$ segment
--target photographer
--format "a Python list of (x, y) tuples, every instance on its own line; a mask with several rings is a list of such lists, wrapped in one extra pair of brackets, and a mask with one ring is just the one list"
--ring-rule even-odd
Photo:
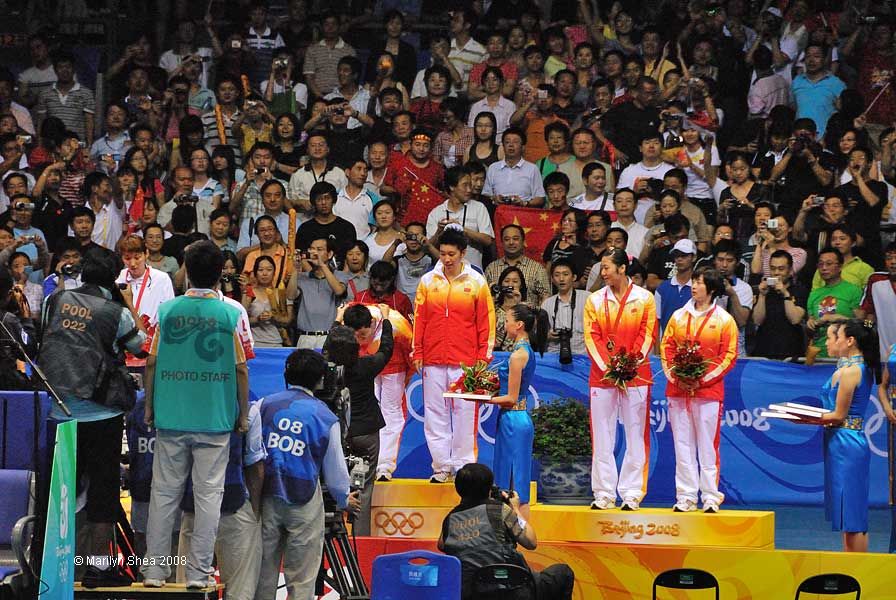
[(83, 256), (81, 246), (74, 237), (65, 237), (57, 245), (58, 260), (54, 273), (48, 276), (43, 283), (43, 291), (45, 299), (60, 287), (67, 290), (78, 288), (82, 285), (81, 277)]
[[(541, 307), (548, 315), (551, 328), (548, 334), (548, 351), (552, 353), (560, 352), (560, 362), (571, 363), (571, 354), (587, 354), (584, 340), (583, 309), (589, 295), (588, 291), (574, 288), (577, 277), (574, 264), (568, 259), (561, 258), (551, 263), (551, 280), (557, 292), (542, 303)], [(569, 362), (564, 358), (569, 356)]]
[[(107, 556), (115, 523), (118, 519), (120, 478), (119, 465), (123, 427), (122, 415), (131, 409), (135, 400), (133, 384), (124, 367), (124, 349), (137, 354), (146, 340), (141, 322), (133, 308), (130, 288), (120, 291), (115, 283), (116, 261), (103, 253), (91, 253), (84, 262), (82, 274), (83, 285), (75, 290), (61, 290), (49, 297), (44, 305), (42, 341), (38, 361), (51, 385), (62, 397), (77, 422), (77, 482), (88, 476), (90, 484), (87, 490), (85, 547), (79, 547), (76, 552), (81, 555)], [(61, 420), (66, 418), (58, 407), (54, 406), (51, 412), (52, 419)], [(104, 571), (92, 573), (102, 580), (104, 574), (114, 579), (115, 573)]]
[[(0, 321), (18, 340), (25, 347), (27, 352), (33, 351), (36, 340), (33, 324), (28, 311), (27, 301), (23, 293), (14, 289), (14, 282), (11, 272), (4, 266), (0, 264)], [(22, 358), (19, 351), (9, 339), (6, 331), (0, 328), (0, 385), (2, 390), (25, 390), (31, 387), (28, 378), (17, 367), (16, 361)]]
[(759, 283), (751, 319), (756, 327), (755, 344), (752, 355), (773, 359), (785, 359), (799, 356), (806, 350), (802, 322), (806, 314), (806, 306), (809, 293), (808, 289), (794, 279), (792, 274), (793, 258), (789, 253), (783, 250), (777, 250), (770, 256), (770, 276), (765, 278)]
[[(462, 467), (456, 474), (455, 488), (462, 501), (444, 519), (438, 545), (440, 550), (459, 559), (462, 567), (462, 599), (469, 600), (473, 599), (472, 580), (477, 569), (491, 564), (510, 563), (528, 569), (525, 559), (516, 549), (517, 543), (528, 550), (534, 550), (537, 546), (537, 537), (533, 527), (519, 515), (519, 497), (516, 493), (493, 489), (493, 473), (486, 465), (471, 463)], [(536, 585), (536, 600), (571, 599), (575, 575), (568, 565), (562, 563), (553, 565), (540, 572), (532, 572)]]
[(255, 597), (266, 599), (274, 598), (277, 590), (281, 561), (289, 598), (302, 599), (312, 597), (323, 549), (325, 509), (320, 483), (321, 474), (338, 508), (356, 510), (360, 507), (358, 492), (349, 492), (349, 477), (341, 443), (340, 422), (323, 402), (315, 397), (313, 391), (322, 383), (327, 367), (325, 359), (312, 349), (302, 349), (292, 352), (286, 362), (284, 373), (287, 390), (261, 399), (258, 403), (262, 421), (262, 433), (267, 449), (262, 506), (262, 565)]
[(349, 275), (342, 271), (335, 271), (333, 243), (330, 237), (312, 240), (306, 252), (297, 252), (294, 258), (294, 269), (288, 283), (287, 296), (294, 299), (298, 340), (296, 345), (300, 348), (320, 348), (329, 332), (322, 327), (328, 327), (335, 319), (338, 301), (346, 295)]
[(829, 152), (824, 150), (816, 140), (817, 130), (815, 122), (809, 118), (799, 118), (793, 124), (794, 135), (788, 140), (787, 149), (781, 159), (771, 170), (770, 181), (776, 185), (774, 199), (782, 211), (792, 216), (796, 214), (805, 198), (812, 194), (823, 192), (833, 183), (836, 166), (836, 158)]
[(370, 536), (370, 506), (380, 447), (379, 431), (386, 425), (375, 392), (375, 379), (383, 370), (392, 357), (394, 345), (392, 324), (389, 320), (389, 307), (379, 304), (379, 312), (382, 316), (379, 346), (374, 353), (359, 357), (360, 348), (359, 335), (363, 340), (364, 334), (359, 330), (368, 329), (372, 324), (371, 312), (365, 307), (357, 305), (346, 310), (346, 328), (335, 322), (324, 344), (323, 351), (328, 360), (344, 368), (344, 378), (351, 397), (351, 410), (346, 442), (348, 451), (354, 456), (362, 458), (368, 465), (363, 487), (360, 494), (361, 508), (353, 530), (354, 535)]

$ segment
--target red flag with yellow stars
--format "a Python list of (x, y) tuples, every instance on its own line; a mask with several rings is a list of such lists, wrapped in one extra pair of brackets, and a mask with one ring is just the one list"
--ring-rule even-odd
[[(543, 252), (550, 241), (559, 234), (562, 211), (555, 211), (538, 208), (526, 208), (507, 205), (499, 205), (495, 213), (495, 231), (499, 232), (507, 225), (514, 224), (522, 227), (525, 233), (525, 253), (528, 257), (541, 262)], [(499, 255), (503, 255), (503, 248), (501, 243), (500, 236), (495, 236)]]
[(429, 213), (437, 206), (446, 200), (439, 190), (430, 183), (422, 179), (411, 177), (409, 183), (409, 192), (407, 195), (408, 201), (402, 217), (402, 223), (405, 227), (410, 222), (417, 222), (426, 223)]

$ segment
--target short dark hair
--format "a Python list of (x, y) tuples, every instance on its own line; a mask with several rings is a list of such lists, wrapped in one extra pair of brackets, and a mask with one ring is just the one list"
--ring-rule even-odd
[(462, 177), (470, 175), (462, 165), (456, 165), (447, 169), (444, 174), (445, 186), (450, 189), (457, 186)]
[(361, 304), (355, 304), (348, 307), (345, 311), (343, 318), (344, 325), (355, 330), (370, 327), (373, 321), (372, 315), (367, 307)]
[(594, 171), (599, 170), (603, 171), (606, 175), (606, 168), (600, 162), (594, 161), (586, 164), (582, 171), (582, 179), (586, 180)]
[(312, 349), (300, 349), (292, 352), (287, 359), (284, 368), (284, 379), (288, 385), (300, 386), (309, 389), (314, 389), (324, 376), (327, 367), (326, 362), (322, 355)]
[(527, 145), (527, 137), (525, 132), (522, 128), (511, 126), (506, 129), (503, 133), (502, 141), (508, 134), (513, 135), (517, 135), (521, 140), (523, 145)]
[(452, 245), (456, 247), (461, 251), (465, 251), (468, 245), (468, 240), (466, 235), (461, 231), (451, 228), (445, 228), (443, 231), (438, 240), (437, 247), (441, 247), (443, 245)]
[(209, 222), (212, 222), (222, 217), (227, 217), (232, 223), (233, 221), (230, 211), (226, 208), (219, 208), (212, 211), (209, 216)]
[(724, 294), (725, 288), (724, 279), (716, 269), (711, 267), (700, 267), (694, 272), (693, 279), (701, 278), (709, 294), (712, 299), (716, 298)]
[(844, 259), (842, 253), (837, 249), (832, 246), (827, 246), (818, 252), (819, 259), (824, 254), (833, 254), (836, 256), (838, 264), (843, 265)]
[(500, 230), (500, 236), (502, 239), (506, 230), (513, 228), (517, 229), (520, 233), (522, 240), (525, 240), (525, 230), (523, 226), (515, 223), (510, 223), (503, 226)]
[(203, 288), (213, 288), (219, 281), (224, 264), (224, 257), (220, 249), (213, 242), (206, 240), (199, 240), (188, 245), (184, 251), (184, 264), (192, 286)]
[(792, 269), (793, 265), (793, 258), (791, 254), (785, 250), (777, 250), (770, 255), (770, 260), (784, 258), (787, 262), (790, 269)]
[(334, 185), (326, 181), (319, 181), (313, 185), (309, 193), (310, 200), (313, 204), (319, 197), (326, 195), (330, 195), (335, 203), (338, 194)]
[(74, 222), (76, 218), (81, 217), (88, 217), (94, 224), (96, 221), (96, 215), (87, 206), (83, 206), (73, 208), (69, 218), (69, 225), (71, 226)]
[(82, 196), (88, 198), (93, 193), (93, 189), (98, 186), (104, 181), (110, 180), (109, 176), (104, 173), (98, 171), (94, 171), (86, 175), (83, 181), (82, 188)]
[(275, 146), (269, 142), (261, 141), (257, 141), (252, 145), (247, 153), (247, 158), (252, 156), (259, 150), (267, 150), (273, 155), (276, 150)]
[(586, 223), (595, 217), (599, 217), (604, 224), (608, 228), (612, 225), (612, 220), (610, 215), (608, 211), (604, 210), (595, 210), (590, 212), (587, 216), (585, 221)]
[(466, 172), (470, 174), (483, 174), (483, 175), (487, 173), (487, 169), (485, 165), (477, 160), (471, 160), (464, 165)]
[(550, 276), (552, 277), (555, 270), (560, 267), (567, 267), (575, 277), (578, 277), (578, 273), (575, 264), (570, 258), (561, 257), (551, 262), (549, 277)]
[(494, 477), (493, 473), (489, 467), (483, 464), (477, 463), (470, 463), (465, 465), (456, 473), (455, 480), (455, 488), (463, 503), (468, 504), (472, 502), (481, 502), (487, 499), (494, 481)]
[(607, 235), (611, 233), (618, 233), (622, 235), (623, 239), (627, 246), (629, 239), (629, 234), (625, 229), (621, 227), (616, 226), (610, 228)]
[(714, 254), (717, 255), (721, 253), (733, 255), (735, 260), (739, 260), (741, 256), (741, 250), (740, 245), (736, 240), (728, 239), (721, 239), (714, 247)]
[(563, 121), (554, 121), (545, 126), (544, 131), (544, 139), (547, 141), (551, 133), (560, 132), (563, 136), (567, 143), (571, 140), (572, 135), (569, 127)]
[(371, 265), (368, 272), (370, 279), (375, 279), (383, 281), (388, 280), (392, 280), (396, 277), (397, 271), (395, 266), (390, 262), (382, 260), (378, 260)]
[(88, 252), (82, 263), (82, 268), (81, 279), (83, 283), (96, 285), (111, 291), (115, 285), (115, 280), (118, 274), (118, 265), (113, 254), (105, 252)]
[(286, 192), (286, 188), (282, 182), (276, 178), (272, 178), (265, 182), (262, 186), (259, 193), (263, 196), (266, 190), (270, 187), (275, 186), (279, 186), (283, 195), (285, 200)]
[(361, 72), (362, 66), (360, 60), (354, 56), (350, 55), (346, 55), (339, 59), (337, 64), (337, 68), (342, 65), (346, 65), (350, 67), (354, 75), (359, 76)]
[(323, 344), (323, 352), (326, 359), (338, 365), (350, 368), (356, 364), (360, 348), (358, 341), (355, 337), (353, 329), (344, 325), (334, 325), (330, 330)]
[(180, 205), (174, 208), (172, 212), (170, 224), (173, 231), (179, 233), (190, 233), (196, 225), (196, 210), (194, 206)]
[(561, 185), (568, 191), (570, 187), (570, 183), (569, 178), (566, 174), (559, 171), (555, 171), (545, 176), (543, 184), (545, 189), (553, 185)]
[(686, 186), (688, 182), (688, 177), (686, 173), (683, 169), (677, 168), (673, 168), (664, 173), (663, 179), (664, 181), (667, 177), (671, 177), (676, 179), (684, 186)]

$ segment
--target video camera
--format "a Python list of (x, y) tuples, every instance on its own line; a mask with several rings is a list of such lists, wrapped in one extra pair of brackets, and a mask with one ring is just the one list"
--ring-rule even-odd
[(505, 490), (501, 488), (497, 485), (492, 485), (489, 494), (489, 498), (493, 500), (501, 502), (505, 504), (510, 505), (510, 500), (514, 493), (512, 490)]

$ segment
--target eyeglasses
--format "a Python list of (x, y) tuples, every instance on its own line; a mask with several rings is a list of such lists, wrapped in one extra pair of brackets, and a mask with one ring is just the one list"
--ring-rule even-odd
[(188, 89), (184, 89), (176, 88), (178, 89), (174, 89), (174, 93), (178, 95), (181, 95), (188, 94), (189, 90)]

